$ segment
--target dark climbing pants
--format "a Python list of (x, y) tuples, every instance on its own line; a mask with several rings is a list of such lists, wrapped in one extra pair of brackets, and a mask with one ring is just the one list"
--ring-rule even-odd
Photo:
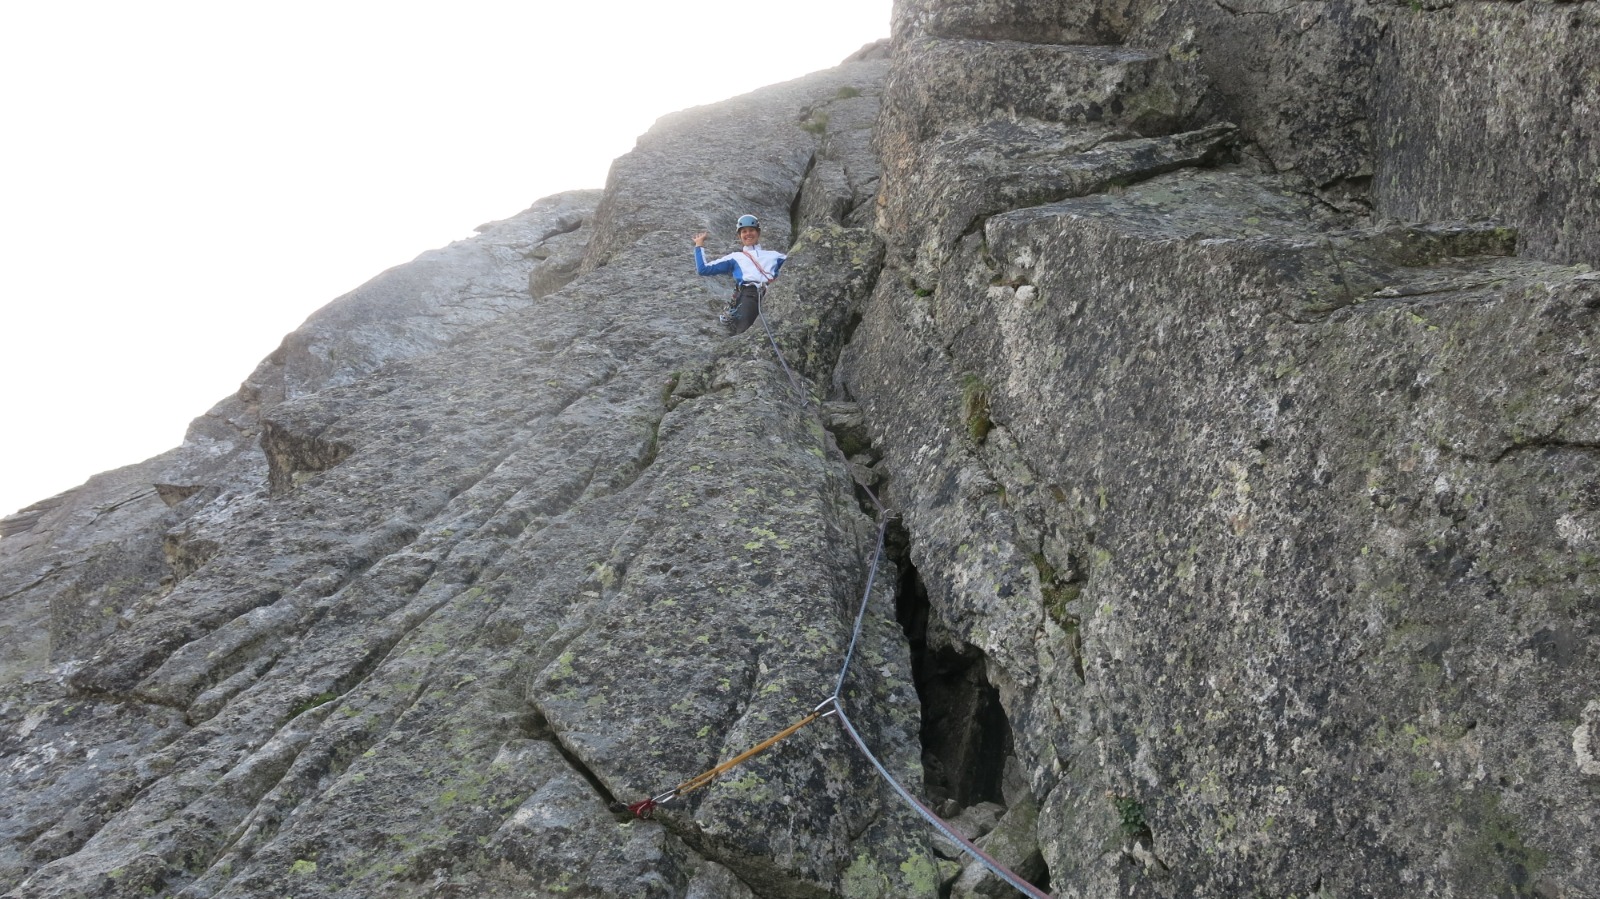
[(736, 291), (734, 304), (729, 316), (728, 326), (731, 334), (741, 334), (755, 322), (760, 310), (761, 289), (757, 284), (740, 284)]

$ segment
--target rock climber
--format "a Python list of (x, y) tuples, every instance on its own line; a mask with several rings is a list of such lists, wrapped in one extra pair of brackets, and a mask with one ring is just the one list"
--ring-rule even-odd
[(701, 231), (693, 235), (697, 273), (703, 276), (732, 275), (735, 281), (735, 291), (727, 311), (718, 317), (734, 335), (743, 333), (757, 318), (768, 285), (775, 280), (786, 258), (785, 254), (765, 249), (760, 244), (761, 229), (757, 216), (745, 214), (736, 221), (741, 248), (710, 263), (705, 261), (704, 244), (709, 232)]

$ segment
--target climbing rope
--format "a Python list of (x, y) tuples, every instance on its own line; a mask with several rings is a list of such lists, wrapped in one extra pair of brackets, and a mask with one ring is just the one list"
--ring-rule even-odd
[[(878, 759), (846, 714), (841, 702), (844, 685), (863, 631), (865, 616), (881, 564), (888, 523), (893, 516), (869, 486), (857, 483), (877, 510), (878, 527), (875, 546), (860, 606), (833, 692), (806, 716), (768, 739), (658, 795), (627, 806), (638, 818), (650, 818), (659, 805), (712, 783), (719, 776), (769, 749), (815, 721), (834, 716), (858, 749), (895, 793), (940, 833), (998, 877), (1031, 899), (1053, 899), (1000, 863), (958, 832), (905, 788)], [(805, 407), (813, 407), (813, 402), (786, 361), (764, 313), (764, 302), (758, 302), (758, 316), (775, 355), (787, 377), (791, 388)], [(843, 451), (832, 441), (831, 450), (842, 459)], [(764, 301), (766, 291), (764, 286), (759, 297)]]
[(866, 597), (870, 597), (879, 568), (880, 559), (883, 550), (886, 530), (889, 520), (888, 516), (880, 516), (876, 545), (869, 573), (863, 601), (859, 607), (852, 633), (851, 639), (830, 700), (837, 701), (843, 690), (846, 677), (862, 632), (867, 605)]
[(906, 789), (885, 767), (872, 752), (842, 709), (836, 707), (836, 713), (841, 725), (862, 753), (894, 791), (910, 806), (944, 836), (956, 844), (990, 871), (1025, 895), (1037, 899), (1053, 899), (1008, 869), (958, 832)]
[[(766, 291), (763, 286), (760, 303), (757, 308), (758, 316), (775, 355), (787, 377), (792, 391), (799, 397), (804, 407), (811, 408), (814, 404), (810, 394), (803, 389), (797, 377), (789, 366), (776, 340), (773, 332), (764, 314), (764, 303)], [(888, 511), (876, 494), (868, 485), (857, 482), (856, 486), (860, 488), (871, 501), (880, 517)], [(849, 461), (835, 442), (831, 449), (848, 467)], [(883, 547), (880, 533), (879, 550)], [(823, 421), (824, 432), (827, 424)]]
[(768, 290), (764, 284), (758, 292), (757, 314), (772, 347), (773, 351), (788, 379), (792, 391), (800, 397), (804, 405), (808, 407), (812, 404), (808, 393), (802, 389), (797, 377), (788, 365), (784, 356), (779, 348), (772, 330), (767, 321), (764, 313), (765, 299)]

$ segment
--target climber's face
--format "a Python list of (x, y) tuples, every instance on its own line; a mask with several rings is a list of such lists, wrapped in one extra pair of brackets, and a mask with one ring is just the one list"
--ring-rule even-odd
[(747, 246), (753, 246), (759, 243), (760, 237), (760, 229), (753, 227), (746, 227), (739, 229), (739, 238), (742, 245)]

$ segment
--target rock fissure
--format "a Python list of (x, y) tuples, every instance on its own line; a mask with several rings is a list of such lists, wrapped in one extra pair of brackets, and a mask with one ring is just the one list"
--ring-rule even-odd
[(8, 601), (21, 596), (47, 583), (52, 579), (64, 573), (63, 569), (57, 568), (39, 576), (36, 580), (19, 587), (11, 592), (0, 595), (0, 602)]
[(1545, 451), (1570, 451), (1590, 455), (1600, 453), (1600, 441), (1581, 441), (1565, 440), (1554, 437), (1535, 437), (1522, 442), (1512, 443), (1491, 459), (1484, 460), (1492, 464), (1502, 463), (1515, 456), (1526, 453)]
[(1237, 9), (1220, 0), (1212, 0), (1215, 6), (1233, 16), (1275, 16), (1281, 14), (1281, 10), (1247, 10)]
[(130, 495), (113, 501), (98, 508), (94, 520), (98, 521), (101, 517), (116, 511), (129, 504), (156, 494), (156, 489), (153, 485), (151, 488), (137, 491)]
[(915, 688), (921, 702), (923, 723), (921, 736), (925, 783), (929, 804), (947, 818), (957, 811), (983, 802), (1004, 803), (1001, 780), (1006, 758), (1012, 754), (1010, 727), (996, 689), (987, 682), (985, 657), (975, 646), (961, 646), (939, 635), (936, 624), (930, 645), (930, 607), (927, 592), (911, 560), (907, 535), (902, 531), (896, 535), (894, 558), (902, 576), (896, 592), (896, 616), (910, 645)]
[(788, 209), (789, 233), (797, 235), (801, 234), (803, 227), (802, 201), (806, 194), (806, 187), (816, 169), (818, 160), (818, 153), (813, 152), (807, 160), (799, 180), (800, 186), (791, 200)]
[(607, 809), (617, 816), (617, 820), (622, 823), (628, 823), (635, 819), (625, 804), (621, 803), (600, 778), (582, 759), (582, 758), (561, 740), (559, 733), (549, 728), (547, 721), (541, 729), (536, 721), (530, 734), (533, 738), (545, 740), (557, 750), (572, 770), (584, 780)]
[[(640, 448), (638, 456), (630, 464), (620, 480), (614, 483), (608, 484), (608, 493), (619, 494), (628, 490), (646, 474), (654, 464), (659, 452), (659, 439), (661, 424), (667, 412), (663, 405), (662, 414), (649, 423), (649, 435)], [(591, 482), (596, 475), (591, 471)], [(596, 471), (601, 463), (596, 462)]]

